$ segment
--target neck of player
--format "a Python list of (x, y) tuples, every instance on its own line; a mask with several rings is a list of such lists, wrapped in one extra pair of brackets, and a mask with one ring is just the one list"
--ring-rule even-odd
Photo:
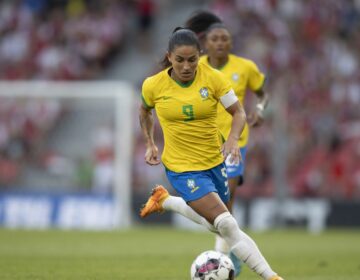
[(228, 56), (222, 57), (210, 57), (209, 55), (208, 60), (209, 64), (214, 68), (216, 69), (220, 69), (224, 67), (228, 61)]

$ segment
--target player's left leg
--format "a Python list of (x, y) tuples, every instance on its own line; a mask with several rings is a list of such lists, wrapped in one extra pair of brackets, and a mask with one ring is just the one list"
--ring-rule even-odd
[[(247, 264), (249, 268), (255, 272), (265, 280), (281, 280), (282, 278), (278, 276), (276, 272), (274, 272), (262, 254), (254, 241), (244, 232), (239, 228), (236, 221), (230, 212), (224, 212), (217, 216), (214, 221), (214, 225), (221, 235), (226, 241), (231, 248), (234, 254), (245, 263)], [(192, 204), (189, 205), (196, 209), (193, 210), (198, 211)]]
[(210, 170), (211, 181), (215, 186), (217, 191), (205, 194), (194, 200), (188, 200), (188, 205), (197, 213), (204, 218), (216, 228), (219, 233), (225, 240), (235, 255), (244, 262), (255, 272), (264, 279), (269, 280), (273, 280), (277, 275), (271, 268), (253, 240), (239, 228), (237, 222), (228, 210), (224, 203), (226, 203), (229, 199), (229, 190), (227, 185), (226, 170), (223, 164)]
[[(271, 268), (257, 247), (254, 241), (242, 231), (240, 230), (236, 221), (228, 211), (225, 205), (229, 198), (229, 191), (226, 182), (226, 172), (223, 164), (206, 172), (196, 172), (167, 174), (173, 186), (181, 194), (183, 199), (188, 202), (187, 207), (191, 207), (194, 212), (205, 220), (222, 235), (233, 251), (236, 256), (241, 259), (253, 270), (264, 279), (269, 280), (281, 280)], [(154, 197), (155, 202), (159, 204), (161, 207), (151, 208), (159, 210), (170, 199), (168, 195), (164, 200), (160, 199), (163, 196), (154, 194), (149, 198), (148, 203)]]

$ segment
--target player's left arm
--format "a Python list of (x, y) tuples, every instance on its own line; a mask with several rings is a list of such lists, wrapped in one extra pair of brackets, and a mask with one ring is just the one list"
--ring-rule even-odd
[(227, 139), (222, 146), (221, 151), (225, 160), (230, 154), (230, 163), (237, 163), (242, 160), (240, 154), (238, 145), (238, 141), (243, 130), (245, 126), (246, 120), (246, 115), (244, 110), (233, 90), (231, 89), (228, 93), (221, 97), (220, 101), (228, 113), (232, 115), (231, 129)]

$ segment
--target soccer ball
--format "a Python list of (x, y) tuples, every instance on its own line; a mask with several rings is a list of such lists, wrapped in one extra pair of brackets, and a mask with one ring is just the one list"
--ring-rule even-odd
[(232, 262), (229, 257), (219, 252), (214, 251), (210, 250), (211, 251), (206, 251), (202, 253), (198, 256), (196, 258), (193, 262), (191, 266), (191, 280), (234, 280), (234, 266)]

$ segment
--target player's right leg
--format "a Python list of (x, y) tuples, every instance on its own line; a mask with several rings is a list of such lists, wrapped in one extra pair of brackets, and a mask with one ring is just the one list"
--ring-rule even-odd
[[(211, 171), (205, 171), (183, 172), (179, 173), (168, 170), (166, 170), (167, 177), (173, 187), (182, 197), (170, 196), (164, 187), (158, 186), (153, 190), (152, 194), (140, 212), (140, 217), (145, 217), (150, 214), (156, 212), (161, 212), (165, 210), (170, 210), (178, 213), (188, 218), (196, 223), (204, 226), (213, 232), (217, 232), (214, 226), (188, 206), (187, 202), (199, 199), (210, 192), (216, 192), (218, 191), (212, 180)], [(223, 168), (226, 177), (225, 166), (222, 164), (216, 167), (216, 168), (221, 175), (220, 169)], [(228, 193), (226, 201), (230, 198)]]
[(163, 203), (169, 196), (169, 194), (167, 190), (161, 185), (158, 185), (154, 188), (153, 188), (152, 192), (149, 198), (145, 204), (143, 206), (140, 211), (140, 216), (143, 218), (154, 212), (164, 212)]
[(182, 215), (196, 223), (204, 226), (214, 233), (217, 230), (205, 219), (195, 212), (192, 208), (188, 206), (186, 202), (180, 197), (170, 195), (166, 188), (161, 185), (157, 185), (152, 191), (152, 192), (146, 203), (143, 206), (140, 211), (140, 216), (143, 218), (153, 213), (160, 213), (166, 211), (172, 211)]

